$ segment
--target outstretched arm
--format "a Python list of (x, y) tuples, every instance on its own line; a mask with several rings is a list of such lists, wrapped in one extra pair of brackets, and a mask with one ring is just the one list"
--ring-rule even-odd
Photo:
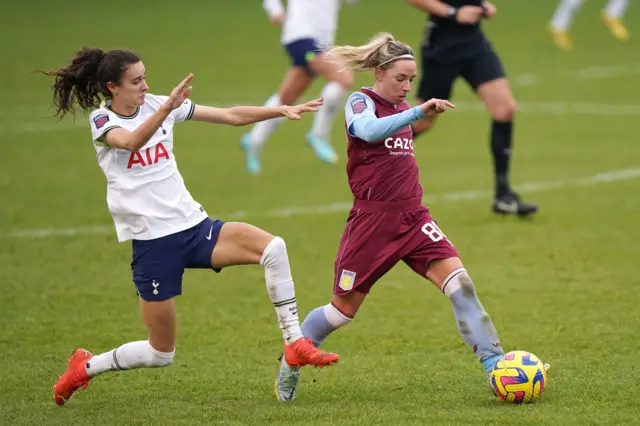
[(219, 108), (200, 105), (196, 105), (193, 113), (192, 120), (220, 124), (225, 124), (235, 126), (242, 126), (261, 121), (284, 116), (293, 120), (299, 120), (302, 113), (318, 111), (323, 102), (321, 98), (300, 105), (290, 106), (271, 107), (253, 106), (239, 106), (228, 108)]
[(351, 123), (348, 130), (351, 135), (370, 143), (383, 140), (390, 136), (403, 127), (412, 123), (425, 116), (419, 105), (409, 110), (404, 111), (400, 113), (381, 118), (376, 117), (374, 114), (367, 114), (357, 118)]
[(345, 117), (349, 134), (370, 143), (379, 142), (390, 136), (403, 127), (408, 125), (420, 119), (426, 115), (433, 115), (443, 113), (448, 108), (455, 108), (455, 106), (448, 101), (436, 99), (430, 99), (422, 104), (400, 113), (380, 118), (376, 116), (376, 108), (374, 102), (367, 96), (359, 92), (355, 92), (349, 98), (345, 106)]

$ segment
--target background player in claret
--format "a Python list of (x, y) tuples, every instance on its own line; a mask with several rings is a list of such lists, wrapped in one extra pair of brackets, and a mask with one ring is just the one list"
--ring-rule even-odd
[(173, 127), (176, 122), (191, 120), (238, 126), (281, 116), (298, 120), (302, 113), (316, 111), (322, 102), (318, 100), (297, 106), (216, 108), (198, 105), (189, 100), (191, 74), (167, 96), (149, 95), (145, 67), (137, 54), (127, 50), (102, 51), (96, 48), (84, 48), (76, 53), (68, 66), (45, 74), (55, 77), (53, 88), (55, 106), (59, 115), (74, 111), (77, 104), (82, 110), (96, 109), (90, 115), (92, 136), (99, 164), (107, 179), (107, 203), (115, 224), (119, 241), (132, 241), (132, 260), (133, 280), (140, 298), (142, 316), (148, 332), (148, 339), (129, 343), (97, 356), (83, 349), (76, 350), (69, 361), (68, 369), (54, 387), (54, 400), (62, 406), (77, 389), (87, 386), (92, 377), (108, 371), (169, 366), (174, 359), (176, 335), (176, 311), (174, 298), (182, 293), (182, 276), (186, 268), (219, 269), (235, 265), (258, 264), (264, 266), (267, 289), (275, 308), (285, 343), (285, 358), (291, 363), (301, 365), (325, 365), (338, 361), (338, 355), (318, 351), (300, 332), (295, 294), (285, 241), (251, 225), (209, 219), (203, 207), (191, 197), (178, 170), (173, 152)]
[[(496, 330), (478, 298), (473, 283), (455, 249), (422, 203), (423, 190), (420, 184), (410, 124), (420, 119), (441, 113), (453, 105), (445, 100), (433, 99), (409, 109), (406, 99), (416, 75), (416, 62), (411, 48), (395, 39), (390, 34), (384, 33), (371, 39), (369, 43), (360, 47), (344, 46), (331, 49), (330, 54), (340, 57), (351, 69), (372, 72), (376, 81), (372, 89), (364, 88), (350, 96), (345, 107), (348, 154), (347, 175), (355, 201), (349, 214), (334, 265), (334, 296), (329, 304), (313, 309), (302, 324), (303, 335), (312, 339), (315, 345), (320, 345), (330, 333), (352, 321), (373, 285), (399, 262), (403, 261), (419, 275), (431, 281), (450, 298), (460, 334), (477, 356), (486, 372), (490, 371), (503, 354)], [(301, 370), (291, 366), (282, 358), (275, 386), (279, 400), (293, 399)]]
[[(538, 209), (536, 205), (523, 202), (510, 185), (509, 170), (512, 148), (513, 126), (516, 104), (500, 60), (481, 30), (480, 20), (496, 16), (496, 7), (491, 3), (478, 0), (405, 0), (411, 5), (430, 14), (427, 21), (422, 49), (422, 71), (420, 86), (418, 92), (418, 102), (433, 98), (450, 99), (452, 92), (453, 84), (459, 76), (463, 77), (486, 106), (492, 118), (490, 137), (490, 146), (494, 164), (495, 184), (495, 193), (492, 208), (497, 213), (528, 215), (535, 213)], [(416, 135), (429, 130), (435, 123), (435, 117), (426, 117), (412, 124)]]
[[(312, 127), (305, 137), (309, 145), (321, 160), (332, 164), (336, 162), (338, 157), (330, 142), (330, 132), (336, 115), (347, 91), (353, 85), (353, 74), (347, 70), (341, 72), (342, 66), (334, 60), (328, 60), (323, 50), (334, 43), (337, 29), (338, 16), (342, 0), (288, 0), (286, 14), (280, 0), (264, 0), (263, 5), (273, 23), (282, 26), (281, 42), (291, 59), (291, 65), (278, 91), (269, 98), (265, 105), (270, 107), (294, 103), (304, 92), (318, 75), (329, 81), (320, 92), (326, 106), (315, 115)], [(264, 144), (282, 120), (277, 118), (256, 124), (253, 129), (242, 137), (242, 145), (246, 155), (246, 169), (253, 174), (261, 172), (260, 154)], [(350, 4), (358, 0), (345, 0)]]
[[(585, 0), (561, 0), (558, 5), (551, 19), (549, 27), (554, 42), (558, 48), (565, 50), (571, 50), (574, 46), (569, 34), (569, 30), (573, 20)], [(628, 40), (630, 36), (629, 31), (622, 21), (624, 15), (630, 0), (609, 0), (601, 13), (602, 20), (613, 36), (619, 40), (624, 41)]]

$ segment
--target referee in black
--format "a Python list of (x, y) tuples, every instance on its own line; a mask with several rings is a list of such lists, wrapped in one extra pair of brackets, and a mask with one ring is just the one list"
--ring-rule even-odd
[[(511, 188), (509, 180), (509, 166), (513, 133), (513, 121), (516, 108), (516, 104), (502, 65), (490, 42), (485, 38), (480, 25), (480, 20), (496, 16), (496, 7), (487, 1), (475, 0), (404, 0), (409, 4), (429, 14), (427, 21), (422, 48), (422, 73), (418, 96), (418, 104), (432, 98), (450, 99), (453, 83), (459, 76), (463, 77), (486, 106), (492, 118), (490, 145), (494, 161), (495, 179), (495, 195), (492, 207), (494, 212), (504, 214), (531, 215), (538, 210), (537, 205), (523, 202), (515, 191)], [(412, 124), (415, 136), (430, 129), (434, 124), (435, 116), (424, 118)]]

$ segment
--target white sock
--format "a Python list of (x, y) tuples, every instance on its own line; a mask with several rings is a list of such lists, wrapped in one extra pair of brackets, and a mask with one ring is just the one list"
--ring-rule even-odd
[(576, 13), (583, 2), (583, 0), (561, 0), (552, 18), (551, 23), (553, 28), (559, 31), (566, 31), (569, 27)]
[(628, 0), (609, 0), (605, 9), (606, 15), (617, 18), (617, 19), (621, 19), (625, 12), (628, 5)]
[(324, 104), (314, 116), (313, 126), (312, 124), (311, 134), (317, 138), (328, 141), (330, 132), (335, 118), (344, 97), (346, 90), (341, 85), (336, 82), (329, 82), (324, 87), (321, 93), (321, 96), (324, 100)]
[(466, 268), (458, 268), (450, 273), (443, 282), (443, 286), (442, 291), (447, 297), (451, 298), (451, 296), (461, 288), (461, 284), (459, 279), (454, 279), (462, 273), (466, 272)]
[(302, 337), (298, 316), (294, 285), (290, 269), (289, 261), (285, 243), (283, 239), (279, 237), (275, 237), (267, 246), (264, 251), (260, 260), (260, 264), (265, 268), (265, 277), (268, 293), (277, 313), (278, 320), (285, 342), (290, 344)]
[(322, 307), (324, 315), (327, 321), (335, 328), (339, 328), (350, 323), (354, 319), (349, 317), (348, 317), (340, 312), (337, 308), (330, 303)]
[(156, 350), (146, 340), (127, 343), (115, 349), (92, 357), (86, 364), (85, 369), (89, 376), (94, 376), (109, 371), (125, 370), (139, 368), (149, 368), (169, 366), (172, 363), (175, 351), (168, 353), (161, 352)]
[[(254, 146), (261, 147), (266, 141), (269, 136), (274, 132), (278, 125), (284, 121), (286, 117), (281, 117), (256, 123), (251, 132), (251, 141)], [(266, 107), (276, 107), (281, 106), (280, 98), (278, 94), (276, 93), (269, 98), (265, 104)]]

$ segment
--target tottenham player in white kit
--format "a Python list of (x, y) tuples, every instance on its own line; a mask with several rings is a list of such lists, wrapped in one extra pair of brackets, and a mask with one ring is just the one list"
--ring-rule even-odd
[[(309, 86), (318, 74), (328, 81), (320, 93), (326, 106), (315, 115), (311, 130), (305, 136), (307, 142), (321, 160), (331, 164), (337, 162), (338, 156), (329, 141), (330, 130), (345, 95), (353, 83), (353, 72), (343, 67), (339, 60), (327, 57), (323, 51), (334, 44), (337, 27), (338, 16), (342, 0), (288, 0), (285, 13), (281, 0), (263, 0), (263, 6), (274, 24), (282, 25), (281, 42), (291, 59), (291, 65), (278, 91), (267, 100), (265, 106), (270, 107), (293, 104)], [(256, 124), (250, 132), (243, 135), (241, 143), (246, 155), (246, 168), (253, 175), (261, 172), (260, 153), (267, 139), (283, 120), (279, 117)], [(352, 4), (358, 0), (344, 0)]]
[(74, 111), (76, 105), (86, 111), (92, 110), (89, 121), (99, 164), (107, 179), (107, 202), (120, 242), (131, 240), (133, 280), (140, 299), (142, 316), (148, 332), (148, 339), (129, 343), (95, 356), (85, 349), (76, 349), (69, 360), (68, 367), (54, 387), (54, 401), (62, 406), (77, 389), (86, 387), (93, 377), (108, 371), (167, 366), (173, 362), (176, 338), (174, 298), (182, 293), (182, 278), (185, 268), (208, 268), (219, 272), (222, 268), (235, 265), (258, 264), (264, 266), (267, 290), (275, 308), (284, 340), (284, 352), (288, 362), (298, 365), (328, 365), (338, 361), (338, 355), (317, 350), (308, 339), (302, 338), (297, 312), (295, 293), (285, 242), (256, 227), (242, 223), (227, 223), (209, 218), (203, 207), (192, 198), (177, 168), (173, 148), (173, 128), (176, 123), (191, 120), (239, 126), (275, 117), (299, 119), (301, 113), (317, 111), (323, 101), (317, 100), (296, 106), (216, 108), (198, 105), (189, 100), (191, 74), (167, 96), (149, 95), (145, 77), (145, 68), (137, 54), (127, 50), (105, 51), (86, 47), (77, 52), (66, 67), (43, 73), (54, 77), (53, 100), (59, 115)]

